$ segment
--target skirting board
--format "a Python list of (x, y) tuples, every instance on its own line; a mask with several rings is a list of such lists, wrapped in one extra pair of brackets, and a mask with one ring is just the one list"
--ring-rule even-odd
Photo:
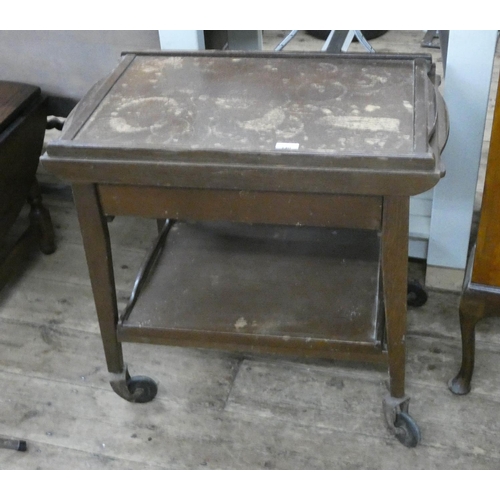
[(432, 289), (437, 289), (460, 292), (462, 289), (465, 272), (465, 269), (449, 268), (428, 265), (426, 271), (426, 278), (425, 287)]

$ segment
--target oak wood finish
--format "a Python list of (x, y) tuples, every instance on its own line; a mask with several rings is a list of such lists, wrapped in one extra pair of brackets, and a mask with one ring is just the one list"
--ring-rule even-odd
[[(159, 255), (154, 256), (155, 268), (144, 279), (144, 288), (133, 307), (128, 307), (119, 325), (119, 338), (172, 345), (213, 347), (250, 352), (267, 352), (316, 357), (352, 359), (361, 353), (365, 360), (384, 362), (386, 357), (381, 348), (381, 331), (378, 322), (378, 293), (380, 282), (378, 261), (379, 239), (375, 231), (332, 230), (320, 228), (303, 228), (276, 226), (244, 226), (224, 223), (208, 224), (191, 224), (175, 223), (167, 238), (162, 238)], [(351, 248), (349, 255), (345, 254), (345, 248)]]
[[(431, 188), (443, 174), (438, 155), (445, 140), (430, 58), (418, 56), (359, 56), (217, 53), (177, 53), (127, 54), (115, 72), (95, 88), (71, 116), (60, 140), (50, 145), (42, 160), (49, 170), (72, 182), (109, 369), (113, 373), (124, 372), (121, 343), (125, 341), (289, 354), (389, 363), (391, 397), (404, 398), (408, 217), (408, 196)], [(318, 255), (318, 249), (334, 254), (333, 249), (312, 234), (321, 230), (309, 226), (322, 226), (326, 234), (348, 227), (368, 229), (378, 238), (356, 266), (370, 262), (370, 342), (363, 340), (364, 328), (357, 328), (357, 300), (363, 287), (353, 268), (340, 279), (353, 286), (352, 296), (339, 287), (321, 297), (327, 301), (346, 299), (350, 304), (344, 324), (332, 322), (317, 335), (280, 315), (268, 318), (267, 329), (258, 330), (263, 318), (229, 317), (223, 307), (238, 299), (237, 281), (253, 280), (267, 291), (276, 285), (290, 289), (292, 279), (298, 299), (307, 295), (308, 286), (335, 275), (335, 266), (342, 267), (342, 257)], [(171, 229), (161, 252), (152, 251), (153, 260), (142, 267), (153, 269), (137, 299), (118, 324), (112, 260), (105, 217), (120, 214), (162, 219), (181, 219)], [(184, 223), (188, 220), (245, 222), (247, 230), (277, 231), (268, 225), (279, 224), (282, 232), (293, 231), (285, 226), (307, 225), (300, 234), (311, 236), (307, 250), (293, 241), (256, 237), (270, 245), (259, 255), (259, 245), (245, 241), (262, 261), (250, 264), (244, 275), (219, 273), (220, 267), (248, 251), (228, 234), (219, 237), (213, 227), (200, 239), (189, 232), (200, 226)], [(294, 257), (293, 248), (304, 263), (301, 275), (297, 270), (269, 282), (281, 262)], [(217, 284), (225, 292), (213, 307), (198, 296), (196, 277), (200, 277), (200, 290), (217, 293)], [(251, 317), (253, 304), (264, 298), (264, 311), (272, 304), (256, 291), (242, 310)], [(348, 259), (361, 247), (352, 240), (350, 245), (340, 245)], [(318, 263), (326, 268), (315, 277), (306, 275)], [(187, 322), (174, 316), (184, 305)], [(288, 257), (276, 258), (285, 246), (291, 251)], [(220, 307), (225, 325), (213, 319)], [(177, 243), (176, 229), (185, 236), (185, 243)], [(174, 326), (165, 325), (170, 313), (175, 317)], [(181, 304), (183, 294), (194, 303)], [(385, 327), (386, 342), (379, 333)]]
[(281, 193), (227, 190), (179, 189), (170, 189), (150, 187), (100, 185), (99, 190), (100, 201), (105, 214), (122, 215), (133, 213), (138, 216), (150, 218), (162, 218), (207, 221), (223, 220), (237, 222), (299, 225), (380, 230), (381, 225), (382, 198), (363, 196), (338, 196), (333, 198), (327, 195), (313, 195), (298, 193)]
[[(458, 367), (461, 351), (457, 338), (457, 299), (454, 293), (430, 290), (427, 306), (408, 310), (407, 359), (407, 392), (412, 396), (412, 412), (425, 437), (417, 450), (407, 450), (392, 439), (381, 425), (380, 403), (388, 376), (384, 367), (336, 362), (287, 359), (280, 356), (242, 356), (221, 351), (131, 344), (123, 346), (131, 370), (142, 369), (160, 381), (158, 397), (146, 408), (130, 407), (110, 390), (104, 357), (75, 209), (61, 181), (58, 188), (43, 195), (56, 229), (58, 249), (50, 258), (36, 258), (22, 278), (3, 293), (0, 309), (0, 377), (4, 388), (3, 397), (15, 403), (0, 410), (0, 433), (28, 438), (29, 453), (0, 452), (0, 469), (49, 470), (228, 469), (332, 470), (345, 469), (424, 470), (500, 469), (500, 430), (495, 424), (500, 408), (500, 356), (497, 318), (482, 322), (476, 349), (478, 359), (474, 391), (466, 398), (447, 397), (442, 384)], [(113, 248), (119, 305), (125, 304), (148, 244), (156, 235), (156, 222), (118, 216), (109, 227)], [(378, 52), (393, 51), (419, 52), (423, 32), (394, 30), (373, 41)], [(296, 50), (319, 50), (322, 45), (304, 35), (291, 42)], [(270, 50), (287, 34), (266, 30), (264, 40)], [(409, 267), (410, 276), (421, 280), (426, 271), (423, 262), (411, 261)], [(25, 316), (26, 297), (30, 300), (32, 314)], [(497, 52), (495, 74), (497, 78), (500, 59)], [(492, 121), (492, 102), (488, 124)]]
[(387, 350), (389, 355), (390, 391), (392, 398), (402, 398), (405, 394), (405, 365), (406, 355), (405, 344), (407, 299), (406, 295), (408, 259), (407, 253), (408, 241), (408, 225), (409, 199), (405, 197), (385, 197), (383, 210), (382, 249), (381, 262), (383, 278)]
[(458, 374), (449, 383), (450, 390), (457, 395), (462, 395), (470, 392), (475, 360), (475, 329), (478, 322), (486, 317), (500, 315), (500, 166), (500, 85), (497, 91), (485, 180), (477, 238), (470, 256), (459, 307), (459, 312), (462, 342), (462, 363)]
[(499, 196), (500, 188), (500, 85), (497, 92), (491, 135), (484, 189), (481, 208), (481, 213), (473, 264), (471, 282), (493, 287), (500, 287), (500, 210), (500, 200)]
[(95, 302), (108, 368), (111, 373), (121, 373), (124, 369), (122, 349), (116, 338), (116, 327), (118, 319), (118, 315), (112, 258), (107, 222), (102, 213), (99, 202), (96, 187), (91, 184), (76, 184), (72, 187), (79, 220)]

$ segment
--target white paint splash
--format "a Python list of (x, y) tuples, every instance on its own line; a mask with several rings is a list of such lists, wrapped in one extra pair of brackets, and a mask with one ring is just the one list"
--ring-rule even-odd
[(282, 124), (286, 117), (285, 113), (279, 109), (273, 109), (261, 117), (251, 120), (244, 122), (238, 122), (239, 126), (247, 130), (251, 130), (260, 132), (265, 131), (265, 132), (275, 130), (278, 126)]
[(404, 106), (408, 111), (413, 112), (413, 105), (408, 101), (404, 100), (403, 103)]
[(247, 326), (248, 324), (244, 317), (240, 317), (235, 323), (234, 325), (236, 329), (241, 329)]
[(114, 117), (110, 119), (109, 123), (112, 129), (120, 133), (132, 133), (141, 131), (146, 129), (143, 127), (134, 127), (128, 124), (126, 120), (120, 117)]
[(320, 119), (321, 122), (333, 127), (344, 128), (354, 130), (382, 131), (391, 132), (398, 132), (400, 127), (400, 120), (393, 118), (374, 117), (352, 116), (325, 116)]

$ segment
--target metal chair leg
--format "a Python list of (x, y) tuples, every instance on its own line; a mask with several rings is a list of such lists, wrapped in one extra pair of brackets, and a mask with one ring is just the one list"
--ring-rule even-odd
[(321, 50), (324, 52), (335, 53), (342, 53), (347, 51), (355, 36), (367, 51), (371, 53), (376, 52), (366, 39), (360, 30), (332, 30), (325, 42)]
[(276, 51), (280, 51), (295, 37), (298, 32), (298, 30), (292, 30), (275, 48), (274, 50)]
[[(321, 50), (323, 52), (336, 53), (347, 52), (347, 51), (355, 36), (361, 44), (362, 44), (367, 51), (371, 53), (376, 52), (363, 35), (361, 30), (331, 30)], [(273, 49), (276, 51), (280, 51), (295, 37), (299, 30), (293, 30)]]
[(375, 51), (371, 45), (366, 39), (363, 34), (361, 30), (355, 30), (354, 33), (357, 39), (365, 48), (369, 53), (374, 53)]

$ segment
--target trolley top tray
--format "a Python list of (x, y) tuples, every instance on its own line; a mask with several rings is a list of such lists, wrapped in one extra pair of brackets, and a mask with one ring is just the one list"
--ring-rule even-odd
[[(93, 176), (102, 177), (107, 165), (98, 165), (94, 160), (110, 162), (139, 161), (149, 164), (158, 184), (187, 187), (200, 187), (199, 174), (192, 171), (194, 166), (211, 165), (218, 169), (217, 173), (205, 171), (207, 178), (200, 184), (211, 187), (245, 189), (260, 184), (249, 169), (272, 170), (273, 177), (278, 169), (295, 169), (299, 179), (288, 181), (289, 186), (278, 183), (282, 190), (291, 190), (300, 185), (307, 191), (332, 191), (322, 180), (318, 184), (303, 181), (302, 174), (310, 175), (319, 169), (330, 175), (357, 173), (372, 175), (414, 177), (407, 185), (417, 185), (417, 191), (432, 187), (440, 177), (439, 152), (446, 135), (439, 96), (429, 76), (434, 71), (430, 58), (422, 55), (335, 55), (331, 54), (237, 53), (218, 52), (126, 54), (112, 75), (93, 89), (83, 100), (72, 115), (59, 142), (49, 145), (46, 161), (64, 158), (66, 163), (80, 161), (80, 173), (63, 172), (55, 163), (53, 171), (74, 180), (85, 180), (85, 160), (93, 160)], [(340, 190), (360, 192), (344, 181)], [(137, 182), (144, 183), (149, 174), (143, 172)], [(262, 187), (269, 184), (261, 180)]]

